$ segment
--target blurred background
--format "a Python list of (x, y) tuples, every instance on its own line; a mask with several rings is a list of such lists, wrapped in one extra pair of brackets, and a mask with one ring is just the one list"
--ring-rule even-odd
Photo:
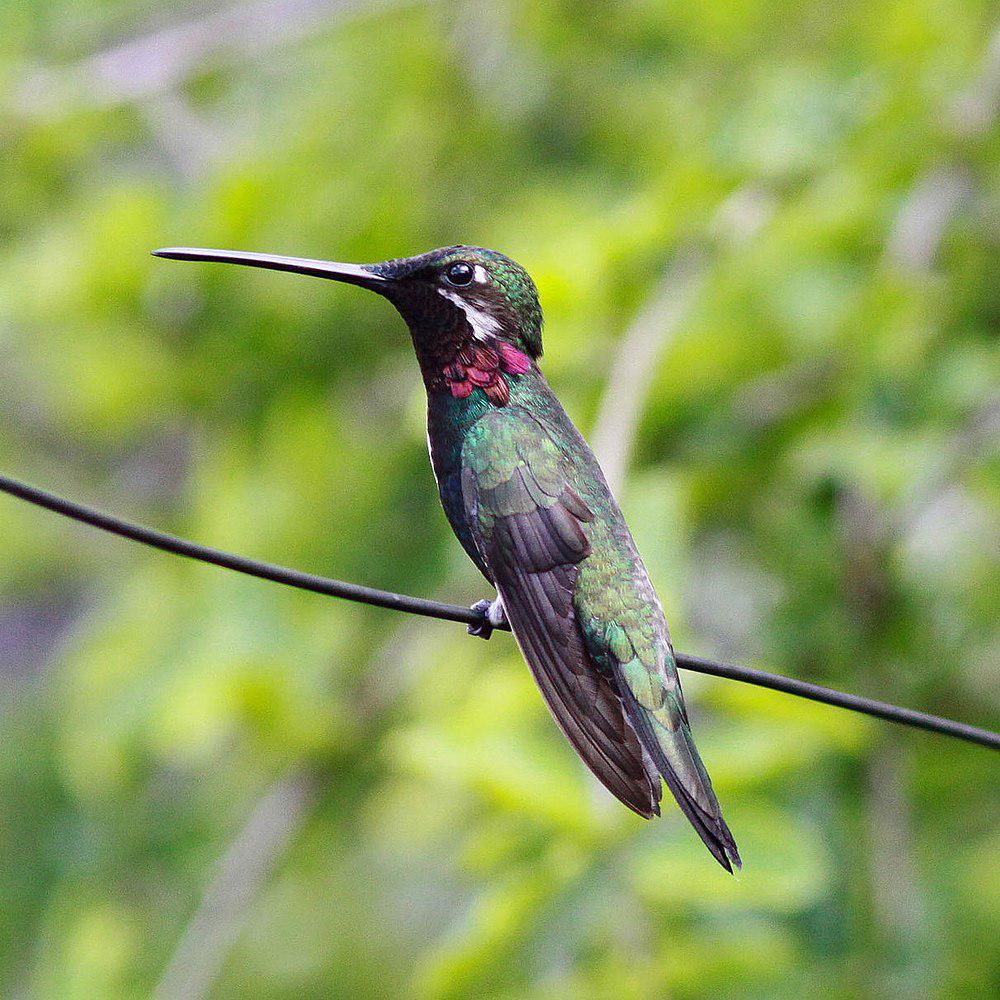
[[(359, 290), (287, 275), (153, 260), (149, 249), (178, 242), (371, 262), (461, 241), (501, 248), (536, 277), (547, 316), (545, 372), (606, 463), (669, 614), (677, 646), (996, 727), (1000, 529), (996, 334), (1000, 320), (1000, 45), (995, 6), (985, 1), (492, 3), (314, 0), (201, 4), (35, 0), (0, 10), (0, 469), (73, 498), (212, 545), (363, 583), (468, 604), (490, 593), (447, 529), (425, 454), (422, 389), (403, 324), (387, 304)], [(1000, 977), (1000, 814), (996, 759), (988, 751), (735, 683), (685, 676), (695, 732), (747, 864), (736, 880), (717, 867), (672, 804), (661, 822), (643, 823), (597, 789), (551, 720), (509, 636), (471, 642), (461, 628), (321, 598), (154, 553), (0, 496), (0, 994), (14, 998), (315, 997), (987, 997)]]

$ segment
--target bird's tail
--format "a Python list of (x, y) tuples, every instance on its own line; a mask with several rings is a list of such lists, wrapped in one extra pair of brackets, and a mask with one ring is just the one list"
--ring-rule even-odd
[(679, 684), (674, 691), (665, 692), (663, 705), (654, 709), (648, 708), (639, 702), (629, 684), (621, 677), (619, 686), (629, 720), (635, 729), (640, 741), (683, 811), (715, 858), (729, 872), (742, 867), (741, 859), (734, 839), (724, 819), (708, 773), (693, 742)]

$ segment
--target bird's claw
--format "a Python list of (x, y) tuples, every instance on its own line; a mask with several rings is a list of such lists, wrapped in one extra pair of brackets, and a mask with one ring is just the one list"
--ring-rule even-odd
[(470, 610), (482, 616), (482, 621), (468, 626), (468, 634), (474, 636), (489, 640), (495, 628), (508, 626), (506, 617), (501, 598), (497, 597), (494, 601), (481, 600), (472, 605)]

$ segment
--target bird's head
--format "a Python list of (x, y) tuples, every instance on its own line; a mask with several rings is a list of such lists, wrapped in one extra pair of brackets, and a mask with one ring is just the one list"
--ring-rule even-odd
[[(428, 388), (449, 388), (454, 396), (468, 395), (477, 388), (506, 400), (506, 388), (494, 377), (492, 394), (486, 380), (492, 371), (521, 376), (542, 353), (542, 314), (535, 284), (523, 267), (499, 252), (476, 247), (454, 246), (375, 264), (360, 265), (246, 252), (187, 248), (167, 248), (155, 251), (154, 255), (172, 259), (225, 262), (316, 276), (365, 287), (385, 297), (395, 306), (409, 326)], [(489, 367), (497, 359), (498, 368)]]
[(390, 299), (404, 317), (416, 338), (432, 338), (457, 324), (467, 324), (469, 335), (481, 342), (502, 338), (534, 359), (542, 354), (541, 332), (542, 316), (535, 284), (523, 267), (502, 253), (477, 247), (453, 246), (410, 257), (369, 266), (371, 270), (387, 280), (385, 288), (375, 288)]

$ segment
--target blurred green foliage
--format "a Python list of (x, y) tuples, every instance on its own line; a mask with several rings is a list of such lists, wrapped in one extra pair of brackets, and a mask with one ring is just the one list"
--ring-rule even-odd
[[(982, 1), (465, 4), (276, 2), (230, 24), (198, 5), (53, 0), (4, 5), (0, 15), (0, 460), (3, 470), (135, 519), (226, 548), (374, 585), (471, 603), (487, 593), (444, 523), (424, 451), (423, 394), (401, 321), (374, 296), (297, 277), (151, 260), (149, 249), (176, 242), (372, 261), (459, 241), (494, 246), (521, 260), (537, 278), (547, 316), (545, 369), (574, 419), (591, 433), (604, 390), (624, 334), (677, 253), (697, 259), (701, 283), (657, 360), (623, 502), (683, 650), (745, 661), (989, 726), (996, 692), (997, 608), (996, 332), (1000, 318), (1000, 138), (995, 127), (996, 7)], [(738, 880), (720, 871), (675, 810), (646, 825), (598, 791), (552, 723), (511, 641), (470, 642), (460, 629), (301, 594), (149, 552), (2, 499), (0, 598), (0, 994), (77, 999), (149, 996), (177, 952), (172, 989), (204, 961), (214, 996), (297, 997), (985, 997), (997, 983), (1000, 840), (996, 763), (988, 752), (724, 681), (686, 678), (697, 736), (747, 863)], [(182, 937), (228, 850), (265, 859), (230, 935), (208, 919)], [(286, 826), (288, 846), (260, 847), (268, 823)]]

